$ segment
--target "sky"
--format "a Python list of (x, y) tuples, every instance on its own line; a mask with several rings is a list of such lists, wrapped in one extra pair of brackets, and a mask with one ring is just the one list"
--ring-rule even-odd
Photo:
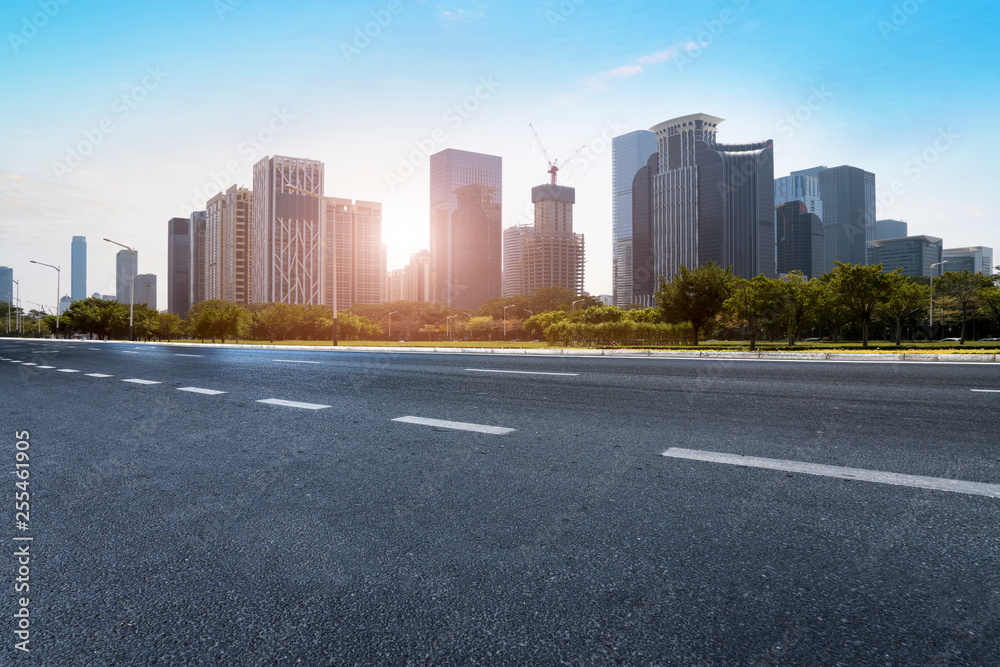
[(994, 157), (1000, 141), (1000, 3), (984, 0), (876, 0), (803, 3), (798, 0), (633, 1), (563, 0), (377, 0), (370, 2), (184, 0), (162, 3), (5, 0), (0, 9), (0, 264), (13, 268), (25, 308), (56, 302), (56, 272), (28, 260), (61, 266), (61, 291), (69, 294), (71, 237), (82, 234), (88, 241), (88, 293), (114, 294), (115, 240), (138, 250), (138, 272), (158, 275), (158, 307), (166, 308), (167, 220), (204, 208), (208, 198), (233, 184), (252, 187), (252, 164), (270, 154), (323, 160), (326, 195), (381, 202), (389, 269), (399, 268), (429, 243), (429, 155), (449, 147), (503, 157), (503, 227), (531, 221), (530, 188), (548, 181), (548, 164), (528, 125), (533, 124), (553, 160), (584, 150), (560, 172), (560, 183), (577, 188), (574, 228), (586, 236), (586, 289), (594, 294), (610, 294), (612, 246), (611, 137), (699, 111), (724, 118), (717, 139), (725, 144), (774, 139), (775, 177), (813, 166), (853, 165), (876, 173), (879, 218), (906, 219), (910, 233), (943, 237), (945, 248), (978, 245), (1000, 248), (998, 216), (987, 195), (996, 191)]

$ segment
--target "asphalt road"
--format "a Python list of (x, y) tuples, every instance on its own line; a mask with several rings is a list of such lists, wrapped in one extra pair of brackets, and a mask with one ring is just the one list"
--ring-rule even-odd
[[(663, 456), (671, 448), (1000, 485), (1000, 364), (804, 362), (242, 350), (81, 342), (0, 340), (0, 457), (4, 478), (0, 563), (5, 610), (0, 616), (1, 653), (20, 664), (587, 665), (1000, 665), (1000, 497)], [(15, 540), (28, 535), (31, 535), (30, 654), (15, 650)], [(30, 431), (30, 529), (15, 530), (15, 431)], [(396, 420), (405, 417), (514, 429), (499, 435)], [(272, 399), (311, 404), (309, 408), (259, 402)]]

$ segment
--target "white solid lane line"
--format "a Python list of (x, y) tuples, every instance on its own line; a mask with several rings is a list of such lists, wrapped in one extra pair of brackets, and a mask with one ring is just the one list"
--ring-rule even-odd
[(148, 385), (161, 384), (161, 382), (141, 379), (126, 379), (121, 381), (123, 382), (132, 383), (144, 385)]
[(215, 390), (193, 387), (183, 387), (177, 389), (180, 391), (206, 395), (220, 395), (228, 392)]
[(410, 416), (404, 416), (406, 417), (396, 418), (391, 421), (458, 430), (477, 432), (489, 434), (502, 435), (515, 431), (515, 429), (476, 424), (432, 419)]
[(333, 406), (327, 405), (315, 404), (291, 401), (279, 399), (265, 399), (256, 401), (256, 402), (286, 407), (290, 407), (314, 410), (326, 409)]
[(90, 373), (92, 374), (87, 374), (88, 377), (103, 378), (113, 377), (113, 375), (110, 375), (98, 373)]
[(715, 452), (670, 448), (661, 455), (667, 457), (792, 472), (852, 480), (886, 484), (1000, 498), (1000, 485), (940, 478), (920, 476), (792, 461), (745, 456)]
[(579, 376), (578, 373), (546, 372), (521, 371), (513, 370), (476, 369), (468, 368), (464, 370), (471, 372), (494, 373), (522, 374), (529, 375), (569, 376)]
[(308, 364), (320, 364), (323, 362), (311, 361), (285, 360), (280, 359), (276, 359), (275, 362), (291, 363)]
[(973, 389), (970, 391), (974, 392), (979, 393), (1000, 393), (1000, 390), (980, 389)]
[(175, 354), (175, 356), (182, 357), (196, 357), (200, 358), (204, 356), (205, 355), (191, 354)]

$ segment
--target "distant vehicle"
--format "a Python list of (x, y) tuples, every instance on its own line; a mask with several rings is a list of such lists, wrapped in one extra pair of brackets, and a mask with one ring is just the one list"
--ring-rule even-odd
[(959, 342), (962, 340), (959, 338), (955, 338), (951, 337), (953, 338), (944, 338), (939, 342)]
[(995, 338), (985, 337), (987, 338), (983, 338), (979, 339), (979, 342), (1000, 342), (1000, 338)]
[(822, 338), (814, 337), (804, 338), (804, 342), (820, 342)]

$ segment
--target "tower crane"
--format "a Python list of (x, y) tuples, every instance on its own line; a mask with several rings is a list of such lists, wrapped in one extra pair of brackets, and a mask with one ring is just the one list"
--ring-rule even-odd
[[(545, 159), (548, 163), (550, 168), (548, 172), (551, 176), (551, 185), (557, 185), (557, 175), (560, 169), (560, 163), (558, 160), (554, 161), (550, 159), (547, 151), (539, 135), (531, 123), (529, 126), (531, 128), (537, 143)], [(563, 160), (562, 163), (564, 165), (569, 162), (582, 152), (587, 145), (583, 145), (571, 155)]]

